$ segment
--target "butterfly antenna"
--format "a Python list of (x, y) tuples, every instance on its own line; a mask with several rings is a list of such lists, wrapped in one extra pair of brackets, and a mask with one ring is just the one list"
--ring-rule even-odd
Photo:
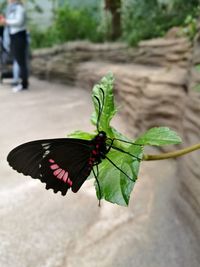
[(102, 94), (102, 111), (103, 109), (103, 108), (105, 100), (105, 94), (102, 88), (100, 86), (99, 88)]
[(101, 109), (101, 105), (99, 100), (98, 97), (94, 96), (97, 101), (99, 110), (97, 120), (97, 131), (100, 132), (99, 127), (99, 123), (102, 111)]
[(103, 110), (105, 98), (105, 95), (103, 90), (100, 86), (99, 90), (101, 91), (102, 95), (102, 106), (99, 99), (97, 96), (94, 96), (98, 104), (98, 108), (99, 110), (97, 120), (97, 131), (100, 132), (99, 128), (99, 124), (100, 120)]
[(102, 197), (100, 185), (98, 179), (99, 172), (98, 165), (96, 165), (97, 173), (97, 175), (94, 170), (95, 169), (92, 169), (95, 179), (97, 183), (99, 195), (99, 206), (100, 208), (101, 204), (100, 202)]

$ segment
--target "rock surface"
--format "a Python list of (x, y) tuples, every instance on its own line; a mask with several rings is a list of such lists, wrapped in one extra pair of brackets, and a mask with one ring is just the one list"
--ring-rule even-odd
[[(1, 100), (0, 113), (0, 121), (3, 126), (0, 132), (0, 170), (1, 182), (0, 195), (1, 199), (0, 206), (0, 267), (26, 267), (30, 266), (39, 267), (108, 267), (112, 266), (121, 267), (127, 266), (144, 267), (198, 267), (200, 262), (196, 237), (182, 215), (176, 204), (180, 197), (177, 193), (179, 183), (177, 179), (177, 165), (174, 160), (158, 162), (144, 162), (128, 208), (121, 207), (104, 202), (99, 209), (92, 181), (87, 181), (77, 194), (70, 193), (65, 197), (44, 189), (44, 185), (37, 180), (18, 174), (9, 167), (6, 161), (6, 155), (13, 147), (26, 141), (42, 138), (62, 137), (75, 129), (90, 130), (89, 117), (91, 113), (91, 97), (89, 93), (79, 89), (42, 81), (31, 79), (31, 91), (15, 94), (11, 93), (9, 86), (1, 85), (0, 96)], [(126, 127), (123, 117), (117, 117), (113, 124), (120, 130), (125, 131)]]
[[(55, 80), (56, 78), (60, 81), (71, 83), (77, 81), (77, 76), (79, 72), (78, 68), (80, 64), (93, 61), (100, 62), (118, 63), (139, 64), (149, 65), (150, 67), (154, 66), (170, 68), (175, 66), (181, 68), (186, 68), (191, 57), (191, 45), (186, 38), (178, 38), (173, 39), (157, 39), (141, 42), (137, 48), (131, 48), (122, 43), (116, 44), (109, 43), (101, 44), (93, 44), (86, 42), (78, 42), (68, 43), (52, 48), (41, 49), (33, 53), (32, 68), (33, 74), (39, 77), (49, 78), (47, 80)], [(97, 72), (94, 68), (93, 73)]]

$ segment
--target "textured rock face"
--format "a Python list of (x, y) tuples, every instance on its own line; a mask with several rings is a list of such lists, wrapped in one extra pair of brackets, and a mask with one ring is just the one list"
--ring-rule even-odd
[[(180, 191), (181, 200), (184, 200), (184, 206), (182, 201), (181, 205), (178, 206), (181, 213), (185, 215), (185, 219), (187, 223), (191, 228), (197, 239), (197, 243), (200, 239), (200, 176), (199, 165), (200, 151), (197, 151), (184, 157), (179, 160), (179, 170), (181, 180), (179, 185), (180, 187), (179, 193)], [(200, 81), (200, 72), (196, 68), (197, 65), (200, 64), (200, 34), (198, 34), (195, 39), (193, 48), (192, 52), (191, 63), (190, 69), (188, 77), (189, 93), (186, 100), (185, 107), (184, 119), (183, 120), (184, 138), (188, 144), (192, 144), (199, 143), (200, 137), (200, 122), (199, 118), (200, 110), (200, 90), (196, 89)]]
[(185, 111), (186, 92), (189, 81), (188, 77), (189, 73), (188, 69), (191, 59), (191, 45), (186, 38), (160, 38), (147, 41), (141, 42), (137, 48), (132, 48), (128, 47), (124, 44), (92, 44), (85, 42), (80, 42), (70, 43), (55, 47), (51, 49), (43, 49), (35, 52), (33, 56), (32, 69), (34, 74), (40, 77), (48, 78), (48, 80), (58, 80), (62, 82), (78, 85), (89, 89), (103, 76), (110, 71), (114, 73), (115, 77), (115, 89), (120, 102), (122, 112), (125, 114), (129, 123), (131, 133), (141, 132), (150, 127), (158, 125), (167, 125), (183, 133), (183, 115)]
[[(48, 50), (39, 51), (34, 54), (33, 67), (33, 73), (41, 77), (45, 77), (49, 79), (57, 79), (84, 87), (89, 89), (103, 76), (110, 71), (114, 72), (115, 80), (115, 91), (120, 107), (121, 112), (126, 120), (131, 135), (135, 136), (149, 128), (155, 126), (168, 126), (175, 130), (181, 135), (184, 142), (184, 146), (195, 144), (200, 142), (200, 122), (199, 118), (200, 110), (200, 93), (193, 88), (200, 82), (200, 75), (195, 66), (200, 63), (200, 36), (197, 36), (196, 40), (193, 46), (184, 38), (168, 39), (158, 39), (141, 42), (138, 48), (132, 49), (127, 47), (123, 44), (114, 45), (94, 45), (82, 43), (70, 44)], [(193, 235), (194, 251), (198, 255), (199, 242), (200, 238), (200, 179), (199, 164), (200, 152), (194, 152), (189, 155), (183, 157), (177, 160), (177, 175), (178, 193), (174, 203), (174, 211), (181, 214), (183, 227)]]
[[(41, 49), (33, 53), (32, 68), (32, 73), (40, 77), (43, 77), (54, 80), (58, 77), (60, 81), (68, 82), (70, 83), (77, 80), (76, 76), (80, 73), (77, 68), (81, 63), (90, 62), (102, 62), (117, 63), (140, 64), (149, 65), (150, 67), (155, 66), (165, 67), (169, 68), (175, 66), (182, 68), (186, 67), (190, 58), (190, 44), (185, 38), (180, 38), (178, 39), (159, 39), (141, 42), (137, 48), (131, 48), (122, 43), (112, 44), (107, 43), (103, 44), (93, 44), (85, 42), (77, 42), (69, 43), (51, 48)], [(93, 73), (97, 72), (94, 68)]]
[(123, 44), (115, 44), (111, 45), (107, 44), (99, 45), (98, 44), (94, 45), (90, 43), (84, 42), (75, 42), (62, 45), (49, 49), (41, 49), (33, 53), (32, 68), (32, 73), (37, 76), (40, 77), (48, 78), (48, 80), (58, 80), (62, 82), (73, 84), (76, 80), (77, 72), (77, 67), (80, 63), (90, 61), (111, 61), (126, 62), (128, 59), (127, 46)]
[[(186, 82), (187, 71), (185, 69), (175, 68), (167, 69), (163, 67), (149, 67), (140, 65), (108, 64), (102, 64), (98, 66), (98, 70), (94, 72), (96, 62), (89, 62), (80, 66), (78, 78), (78, 84), (83, 86), (82, 81), (83, 81), (85, 85), (89, 85), (90, 87), (106, 73), (112, 70), (116, 78), (115, 81), (115, 89), (120, 105), (120, 110), (125, 116), (128, 123), (130, 132), (134, 135), (151, 127), (165, 125), (177, 130), (178, 132), (182, 133), (183, 129), (182, 125), (184, 109), (185, 109), (184, 103), (186, 97), (186, 93), (184, 89)], [(93, 73), (93, 75), (89, 75), (89, 73)]]

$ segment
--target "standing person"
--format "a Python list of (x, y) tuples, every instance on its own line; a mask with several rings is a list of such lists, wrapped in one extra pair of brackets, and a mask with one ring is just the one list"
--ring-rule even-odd
[(26, 14), (25, 9), (21, 1), (17, 0), (8, 0), (8, 4), (9, 6), (6, 18), (4, 16), (0, 16), (0, 23), (9, 27), (9, 31), (11, 40), (11, 51), (13, 56), (13, 60), (16, 61), (19, 66), (20, 72), (21, 82), (17, 86), (13, 87), (13, 92), (19, 92), (19, 91), (28, 89), (28, 83), (27, 50), (27, 42), (26, 21)]
[[(12, 72), (12, 79), (13, 77), (12, 85), (14, 86), (18, 85), (18, 84), (20, 80), (20, 69), (18, 64), (16, 60), (13, 61)], [(3, 46), (7, 53), (10, 54), (11, 54), (10, 48), (11, 50), (10, 40), (9, 27), (7, 26), (4, 27), (3, 36)]]
[[(12, 76), (13, 80), (12, 81), (12, 85), (15, 86), (20, 82), (20, 69), (18, 64), (16, 60), (13, 61), (12, 72)], [(11, 54), (10, 49), (11, 49), (10, 40), (9, 28), (8, 26), (6, 27), (5, 25), (3, 32), (3, 46), (7, 53), (10, 54)], [(29, 48), (30, 44), (30, 35), (27, 31), (27, 42), (26, 57), (28, 69), (28, 74), (29, 72), (29, 62), (30, 52)]]

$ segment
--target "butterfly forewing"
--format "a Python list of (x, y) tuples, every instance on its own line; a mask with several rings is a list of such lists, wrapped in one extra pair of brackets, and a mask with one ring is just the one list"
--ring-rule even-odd
[(77, 192), (88, 176), (92, 168), (88, 163), (93, 147), (92, 141), (77, 139), (63, 138), (61, 139), (54, 139), (40, 140), (26, 143), (17, 147), (10, 152), (7, 158), (10, 165), (17, 171), (26, 175), (30, 175), (31, 177), (39, 179), (46, 184), (46, 189), (52, 188), (55, 192), (60, 191), (64, 196), (71, 186), (73, 192)]

